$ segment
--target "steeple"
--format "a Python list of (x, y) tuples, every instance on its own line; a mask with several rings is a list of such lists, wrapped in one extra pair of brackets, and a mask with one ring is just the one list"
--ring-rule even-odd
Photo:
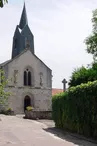
[(34, 37), (28, 25), (28, 23), (26, 11), (25, 2), (24, 5), (20, 21), (19, 25), (16, 26), (16, 30), (14, 34), (13, 40), (12, 53), (12, 59), (18, 55), (23, 51), (26, 49), (30, 49), (30, 50), (34, 55)]
[(21, 17), (19, 26), (21, 30), (22, 29), (23, 29), (25, 25), (29, 24), (28, 23), (26, 10), (25, 3), (24, 1), (24, 5)]

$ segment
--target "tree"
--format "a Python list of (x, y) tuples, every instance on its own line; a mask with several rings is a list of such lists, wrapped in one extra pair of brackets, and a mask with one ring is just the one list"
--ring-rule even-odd
[(0, 0), (0, 7), (2, 8), (6, 2), (7, 4), (8, 2), (8, 0)]
[(92, 34), (88, 37), (86, 38), (85, 43), (87, 46), (87, 52), (93, 55), (93, 56), (94, 61), (96, 61), (97, 53), (97, 9), (93, 11), (93, 16), (92, 20), (93, 26)]
[(10, 93), (6, 91), (5, 90), (6, 84), (7, 86), (8, 81), (5, 77), (5, 75), (4, 71), (0, 69), (0, 105), (7, 105), (8, 98), (10, 95)]
[(69, 87), (80, 85), (82, 83), (86, 83), (90, 81), (94, 81), (97, 80), (97, 63), (93, 62), (90, 66), (86, 68), (83, 66), (74, 70), (71, 77), (69, 81)]
[(82, 83), (86, 83), (87, 81), (88, 76), (87, 71), (87, 69), (86, 68), (82, 66), (82, 67), (75, 69), (73, 72), (68, 84), (69, 84), (69, 87), (80, 85)]

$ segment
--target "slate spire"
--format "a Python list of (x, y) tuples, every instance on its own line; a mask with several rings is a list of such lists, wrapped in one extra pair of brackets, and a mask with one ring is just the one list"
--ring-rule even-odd
[(34, 37), (28, 25), (28, 23), (26, 11), (25, 2), (24, 5), (20, 21), (19, 25), (16, 26), (16, 28), (13, 39), (12, 54), (12, 59), (14, 58), (26, 49), (30, 49), (30, 50), (34, 55)]
[(28, 23), (26, 10), (25, 3), (24, 1), (24, 5), (21, 17), (19, 27), (21, 29), (22, 29), (26, 26), (25, 25), (29, 24)]

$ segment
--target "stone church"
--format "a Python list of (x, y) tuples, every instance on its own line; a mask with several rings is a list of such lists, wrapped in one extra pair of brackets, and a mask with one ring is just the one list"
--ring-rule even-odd
[(24, 5), (20, 21), (19, 25), (16, 26), (16, 29), (13, 38), (12, 55), (11, 59), (1, 64), (0, 63), (0, 68), (2, 68), (5, 72), (5, 77), (9, 80), (8, 84), (6, 88), (7, 91), (11, 92), (11, 95), (8, 100), (9, 107), (17, 114), (25, 113), (23, 112), (25, 111), (27, 106), (31, 106), (34, 107), (35, 110), (44, 111), (51, 111), (51, 107), (52, 87), (52, 72), (50, 68), (44, 63), (35, 55), (34, 44), (34, 37), (28, 25), (27, 15), (26, 11), (25, 4)]

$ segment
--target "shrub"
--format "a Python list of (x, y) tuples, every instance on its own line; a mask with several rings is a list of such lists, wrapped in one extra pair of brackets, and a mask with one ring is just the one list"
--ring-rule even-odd
[(80, 85), (82, 83), (87, 83), (89, 81), (93, 81), (97, 80), (97, 63), (93, 63), (92, 62), (91, 67), (86, 68), (83, 66), (80, 68), (74, 70), (71, 77), (69, 81), (69, 87)]
[(10, 108), (6, 109), (4, 109), (0, 111), (0, 114), (11, 115), (15, 114), (14, 113), (14, 111)]
[(5, 110), (5, 114), (8, 115), (14, 115), (14, 110), (13, 112), (12, 108), (7, 108), (9, 109)]
[(5, 111), (11, 112), (12, 110), (13, 109), (9, 108)]
[(27, 108), (26, 106), (27, 111), (32, 111), (33, 109), (33, 107), (32, 106), (28, 106)]
[(69, 130), (72, 132), (74, 132), (85, 135), (86, 136), (96, 137), (97, 139), (97, 81), (93, 81), (95, 82), (89, 82), (86, 84), (82, 84), (75, 87), (70, 88), (67, 92), (63, 93), (53, 96), (52, 100), (53, 118), (55, 122), (55, 125), (60, 128)]

